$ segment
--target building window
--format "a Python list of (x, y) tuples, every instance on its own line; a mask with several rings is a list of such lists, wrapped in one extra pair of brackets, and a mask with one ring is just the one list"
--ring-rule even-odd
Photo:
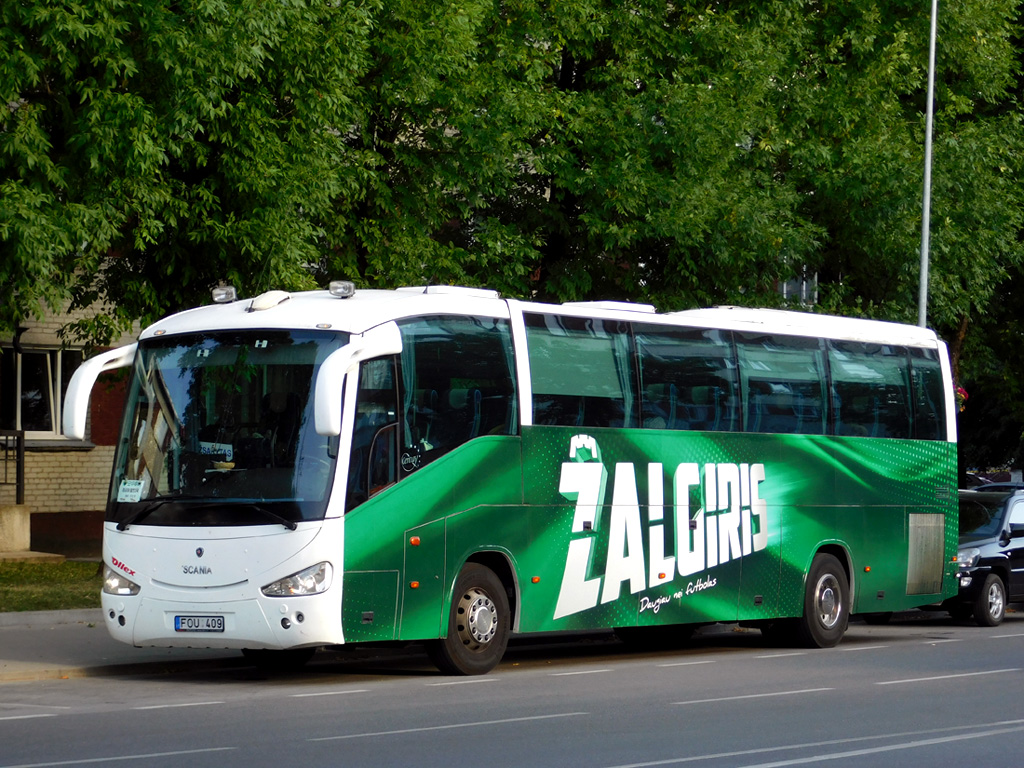
[(0, 429), (23, 430), (28, 438), (57, 438), (62, 436), (62, 412), (64, 396), (71, 376), (83, 360), (82, 350), (38, 349), (26, 348), (19, 352), (10, 347), (3, 347), (0, 351)]

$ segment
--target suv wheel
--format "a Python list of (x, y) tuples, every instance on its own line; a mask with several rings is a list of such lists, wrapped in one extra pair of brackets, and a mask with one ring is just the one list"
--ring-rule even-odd
[(974, 618), (979, 625), (993, 627), (999, 625), (1004, 618), (1006, 606), (1006, 596), (1004, 584), (997, 574), (989, 574), (986, 578), (983, 587), (976, 600), (974, 608)]

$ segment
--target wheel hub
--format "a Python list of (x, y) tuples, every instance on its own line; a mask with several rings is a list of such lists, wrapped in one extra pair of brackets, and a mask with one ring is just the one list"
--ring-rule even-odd
[(491, 597), (484, 591), (477, 587), (466, 592), (459, 601), (458, 612), (460, 619), (457, 625), (457, 631), (462, 644), (471, 651), (480, 651), (491, 642), (497, 633), (498, 625), (498, 611)]
[(994, 586), (990, 588), (988, 596), (989, 606), (989, 612), (991, 616), (996, 617), (1000, 616), (1003, 609), (1003, 602), (1001, 590)]
[(830, 629), (835, 626), (841, 611), (838, 582), (832, 574), (826, 574), (819, 580), (816, 595), (817, 613), (824, 627)]

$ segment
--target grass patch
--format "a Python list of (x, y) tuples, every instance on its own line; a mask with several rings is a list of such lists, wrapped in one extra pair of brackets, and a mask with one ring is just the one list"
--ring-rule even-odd
[(65, 561), (61, 563), (16, 562), (0, 562), (0, 612), (38, 611), (95, 608), (100, 607), (100, 594), (103, 580), (101, 563)]

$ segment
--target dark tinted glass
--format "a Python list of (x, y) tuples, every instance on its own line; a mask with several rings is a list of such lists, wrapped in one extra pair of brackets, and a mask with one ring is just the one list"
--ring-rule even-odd
[(736, 334), (742, 396), (744, 405), (745, 432), (825, 434), (827, 424), (827, 409), (824, 395), (825, 369), (824, 354), (819, 340), (796, 337), (746, 334)]
[(900, 346), (852, 342), (830, 342), (829, 357), (832, 382), (832, 399), (835, 416), (836, 435), (899, 438), (912, 437), (910, 402), (910, 388), (907, 350)]
[(729, 331), (668, 328), (649, 325), (635, 325), (634, 330), (640, 373), (642, 404), (642, 426), (652, 428), (733, 431), (738, 429), (738, 398), (737, 375)]
[(477, 436), (516, 433), (517, 419), (511, 338), (507, 321), (488, 318), (442, 316), (412, 319), (399, 324), (403, 339), (400, 376), (404, 422), (401, 464), (406, 471), (411, 471)]
[(943, 377), (937, 352), (933, 350), (910, 349), (912, 372), (914, 436), (918, 439), (939, 440), (946, 439), (946, 424), (943, 389)]
[(533, 423), (543, 425), (614, 427), (633, 427), (638, 425), (638, 410), (636, 406), (636, 383), (630, 334), (627, 324), (617, 321), (536, 314), (525, 314), (533, 395)]

